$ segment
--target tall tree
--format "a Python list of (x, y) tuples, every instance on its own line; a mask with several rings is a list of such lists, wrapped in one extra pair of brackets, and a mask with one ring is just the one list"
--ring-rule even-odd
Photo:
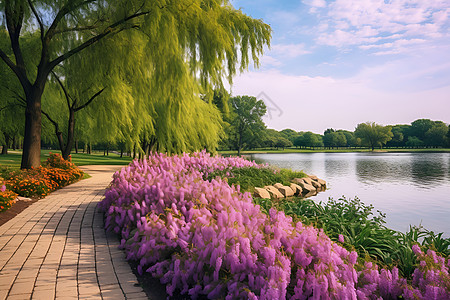
[(324, 145), (323, 140), (321, 135), (310, 132), (307, 132), (303, 134), (303, 137), (305, 146), (310, 147), (314, 149), (316, 147), (321, 147)]
[(241, 151), (250, 140), (263, 134), (265, 127), (265, 125), (262, 119), (266, 112), (266, 106), (262, 100), (257, 100), (256, 97), (246, 96), (240, 96), (231, 98), (230, 99), (231, 118), (230, 122), (232, 129), (232, 134), (231, 138), (239, 156)]
[[(186, 85), (181, 91), (174, 84), (181, 79), (196, 81), (198, 77), (203, 87), (221, 85), (223, 77), (228, 77), (229, 82), (238, 69), (242, 71), (248, 67), (250, 54), (256, 64), (265, 44), (269, 44), (270, 36), (270, 27), (259, 20), (255, 20), (234, 9), (228, 1), (210, 0), (168, 0), (163, 1), (137, 0), (67, 0), (59, 1), (37, 0), (5, 0), (0, 3), (1, 18), (5, 20), (1, 27), (8, 32), (9, 48), (0, 48), (0, 57), (16, 75), (22, 87), (26, 102), (25, 119), (24, 149), (21, 164), (22, 168), (37, 167), (40, 163), (41, 127), (41, 116), (42, 97), (51, 71), (76, 54), (85, 53), (93, 45), (105, 39), (114, 38), (131, 29), (136, 29), (147, 39), (146, 50), (149, 54), (148, 69), (152, 74), (152, 80), (163, 87), (163, 92), (176, 88), (176, 98), (166, 104), (180, 107), (186, 92)], [(39, 36), (39, 46), (33, 56), (39, 58), (37, 63), (31, 70), (26, 63), (27, 59), (20, 40), (25, 35), (36, 31), (36, 25)], [(7, 55), (10, 48), (13, 55)], [(174, 114), (180, 114), (179, 108)], [(107, 49), (114, 52), (118, 49)]]
[(448, 128), (446, 124), (441, 121), (434, 121), (432, 126), (425, 134), (425, 142), (427, 146), (438, 147), (445, 147), (446, 141), (446, 137), (448, 132)]
[(414, 136), (418, 138), (423, 141), (425, 141), (425, 135), (427, 131), (433, 127), (433, 121), (429, 119), (418, 119), (411, 123), (411, 126), (409, 134), (410, 136)]
[(343, 147), (347, 146), (347, 140), (345, 134), (342, 132), (338, 132), (332, 131), (334, 132), (329, 132), (324, 134), (323, 140), (325, 147), (331, 147), (329, 148), (339, 147)]
[(392, 139), (393, 135), (390, 126), (384, 126), (377, 124), (374, 122), (368, 122), (364, 123), (358, 124), (355, 130), (355, 136), (361, 138), (362, 143), (370, 147), (374, 152), (374, 148), (378, 146), (380, 147), (384, 144)]

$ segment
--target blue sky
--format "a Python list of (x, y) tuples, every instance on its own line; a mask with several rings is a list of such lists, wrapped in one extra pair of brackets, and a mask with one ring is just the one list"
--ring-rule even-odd
[(450, 123), (450, 1), (446, 0), (297, 0), (293, 1), (279, 0), (233, 0), (233, 5), (252, 17), (262, 19), (273, 28), (271, 49), (265, 52), (259, 69), (252, 69), (236, 77), (231, 88), (233, 95), (261, 95), (272, 113), (264, 118), (269, 128), (280, 129), (290, 128), (300, 131), (310, 131), (321, 133), (328, 128), (353, 130), (359, 122), (373, 121), (384, 125), (399, 124), (408, 124), (419, 118), (428, 118)]

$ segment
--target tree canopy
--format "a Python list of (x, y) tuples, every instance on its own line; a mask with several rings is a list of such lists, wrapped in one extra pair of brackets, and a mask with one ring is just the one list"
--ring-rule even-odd
[(385, 144), (392, 139), (393, 135), (392, 132), (392, 128), (389, 126), (384, 126), (377, 124), (374, 122), (367, 122), (365, 123), (358, 124), (355, 130), (355, 136), (361, 138), (362, 143), (368, 146), (373, 150), (377, 146), (381, 147)]
[[(206, 108), (201, 96), (207, 95), (206, 99), (212, 98), (212, 88), (222, 86), (224, 78), (230, 82), (235, 73), (246, 69), (252, 59), (257, 65), (264, 46), (269, 44), (271, 31), (269, 26), (244, 14), (235, 8), (227, 1), (209, 0), (162, 0), (158, 1), (140, 0), (73, 0), (59, 1), (37, 0), (8, 0), (0, 2), (1, 36), (0, 57), (12, 71), (20, 83), (26, 104), (25, 119), (24, 149), (21, 167), (26, 168), (39, 165), (41, 134), (41, 110), (46, 100), (42, 97), (52, 71), (70, 64), (69, 60), (78, 59), (79, 68), (71, 71), (80, 73), (71, 76), (80, 77), (86, 74), (101, 74), (98, 79), (111, 79), (109, 94), (117, 96), (110, 100), (122, 98), (114, 107), (121, 107), (125, 101), (129, 107), (125, 112), (151, 113), (145, 118), (151, 122), (144, 122), (135, 114), (123, 120), (121, 134), (125, 141), (131, 133), (133, 142), (139, 142), (137, 138), (145, 136), (161, 149), (169, 151), (180, 151), (217, 143), (217, 139), (206, 133), (199, 133), (194, 129), (201, 124), (215, 127), (214, 133), (221, 132), (220, 123), (213, 120), (217, 114), (214, 107)], [(36, 44), (31, 54), (27, 54), (22, 41), (30, 36), (36, 36)], [(138, 130), (127, 130), (123, 124), (139, 123)], [(100, 58), (91, 65), (87, 64), (90, 55)], [(98, 66), (99, 72), (88, 73)], [(178, 127), (181, 121), (184, 128)]]
[[(260, 141), (263, 137), (265, 125), (262, 119), (266, 112), (266, 106), (262, 100), (257, 100), (256, 97), (246, 96), (238, 96), (230, 98), (230, 122), (231, 127), (228, 135), (231, 143), (238, 152), (238, 155), (240, 155), (241, 150), (255, 139)], [(283, 144), (285, 148), (290, 145)], [(275, 141), (275, 143), (280, 142), (282, 141)]]

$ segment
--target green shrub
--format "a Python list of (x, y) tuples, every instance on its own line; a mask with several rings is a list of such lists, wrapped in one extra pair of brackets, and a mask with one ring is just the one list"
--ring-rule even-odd
[(319, 228), (323, 228), (324, 232), (335, 242), (339, 242), (339, 236), (342, 235), (344, 239), (343, 245), (349, 249), (353, 249), (358, 252), (360, 259), (368, 258), (383, 266), (391, 266), (396, 265), (405, 277), (410, 278), (416, 266), (416, 256), (412, 250), (413, 244), (421, 244), (425, 250), (431, 249), (440, 253), (445, 257), (450, 256), (450, 239), (443, 238), (441, 233), (435, 234), (420, 227), (411, 226), (407, 233), (402, 233), (385, 227), (385, 215), (379, 211), (374, 215), (372, 205), (366, 205), (357, 198), (353, 199), (344, 198), (337, 200), (330, 199), (324, 203), (311, 200), (298, 198), (275, 201), (268, 199), (259, 199), (255, 198), (254, 202), (260, 206), (262, 211), (266, 213), (272, 208), (280, 210), (307, 225), (312, 225)]
[(240, 185), (241, 187), (241, 191), (252, 191), (254, 187), (263, 187), (268, 185), (272, 185), (276, 183), (281, 183), (285, 185), (289, 185), (292, 179), (306, 177), (307, 175), (302, 172), (297, 172), (286, 169), (276, 169), (268, 167), (262, 167), (258, 168), (254, 167), (244, 167), (240, 168), (234, 168), (229, 170), (216, 171), (210, 174), (207, 178), (209, 180), (213, 179), (217, 177), (226, 178), (229, 184)]

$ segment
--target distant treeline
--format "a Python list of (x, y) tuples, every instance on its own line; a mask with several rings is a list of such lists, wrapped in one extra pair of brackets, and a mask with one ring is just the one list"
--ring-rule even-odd
[[(291, 129), (286, 129), (279, 131), (272, 129), (265, 129), (256, 135), (248, 136), (246, 142), (246, 149), (265, 148), (275, 148), (282, 149), (291, 147), (312, 149), (323, 148), (329, 149), (344, 148), (368, 147), (373, 149), (379, 147), (408, 148), (441, 148), (450, 147), (450, 126), (441, 121), (433, 121), (429, 119), (419, 119), (408, 125), (403, 125), (383, 126), (373, 123), (366, 123), (358, 124), (355, 131), (328, 129), (322, 134), (318, 134), (311, 132), (296, 131)], [(232, 149), (233, 145), (225, 140), (221, 147), (224, 148)]]

